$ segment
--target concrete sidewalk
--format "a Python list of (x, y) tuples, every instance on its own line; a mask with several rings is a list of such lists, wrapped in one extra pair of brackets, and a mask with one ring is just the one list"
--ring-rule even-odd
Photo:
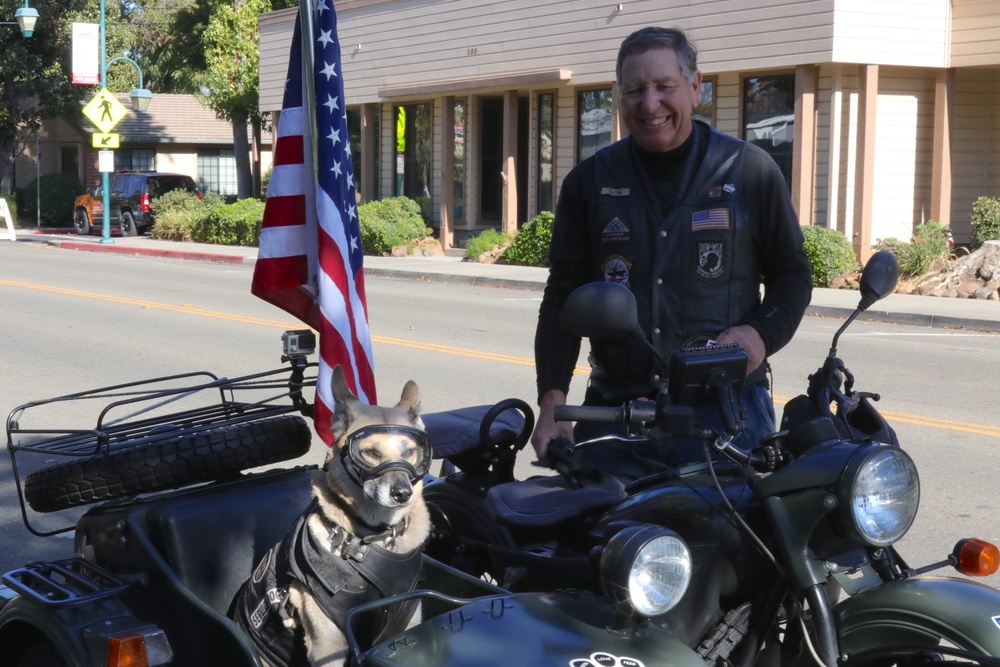
[[(427, 280), (527, 290), (542, 290), (545, 283), (548, 269), (542, 268), (463, 262), (460, 256), (450, 255), (421, 258), (365, 257), (365, 274), (374, 277)], [(150, 237), (113, 237), (110, 243), (102, 243), (101, 236), (79, 236), (59, 230), (17, 230), (17, 242), (42, 243), (70, 250), (106, 252), (253, 265), (257, 257), (257, 248), (226, 246), (156, 240)], [(877, 303), (859, 318), (895, 323), (985, 331), (1000, 333), (1000, 302), (980, 300), (894, 294)], [(807, 314), (843, 317), (853, 311), (860, 297), (856, 291), (815, 288)]]

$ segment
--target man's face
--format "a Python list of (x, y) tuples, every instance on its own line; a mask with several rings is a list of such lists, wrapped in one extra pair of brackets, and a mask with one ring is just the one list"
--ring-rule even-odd
[(663, 152), (677, 148), (686, 140), (692, 131), (691, 116), (700, 101), (701, 74), (697, 70), (690, 84), (684, 77), (675, 51), (669, 48), (656, 48), (626, 58), (622, 64), (621, 101), (624, 124), (642, 149), (651, 152)]

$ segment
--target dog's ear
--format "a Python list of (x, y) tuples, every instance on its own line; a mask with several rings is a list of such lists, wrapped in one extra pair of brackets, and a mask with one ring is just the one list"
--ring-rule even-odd
[(333, 370), (331, 381), (331, 387), (335, 403), (331, 425), (331, 429), (335, 440), (339, 440), (346, 431), (350, 420), (349, 414), (353, 406), (360, 401), (350, 389), (347, 383), (344, 371), (341, 365), (337, 365)]
[(413, 380), (409, 380), (404, 386), (399, 403), (395, 407), (406, 411), (412, 419), (416, 419), (419, 414), (420, 406), (420, 396), (418, 386)]

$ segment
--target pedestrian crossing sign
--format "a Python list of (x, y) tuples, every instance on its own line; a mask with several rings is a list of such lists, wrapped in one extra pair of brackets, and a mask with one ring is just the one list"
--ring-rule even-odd
[(126, 107), (113, 96), (106, 88), (102, 88), (83, 108), (83, 114), (104, 134), (108, 134), (113, 127), (122, 119), (127, 112)]
[(94, 133), (92, 135), (92, 144), (94, 148), (109, 149), (115, 149), (120, 147), (120, 134)]

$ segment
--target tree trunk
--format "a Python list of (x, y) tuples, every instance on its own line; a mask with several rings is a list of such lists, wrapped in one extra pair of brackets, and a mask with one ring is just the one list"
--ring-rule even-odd
[(253, 182), (249, 152), (249, 141), (247, 125), (247, 118), (246, 114), (238, 115), (234, 114), (232, 125), (233, 125), (234, 152), (237, 178), (237, 191), (239, 199), (249, 198), (253, 196)]

